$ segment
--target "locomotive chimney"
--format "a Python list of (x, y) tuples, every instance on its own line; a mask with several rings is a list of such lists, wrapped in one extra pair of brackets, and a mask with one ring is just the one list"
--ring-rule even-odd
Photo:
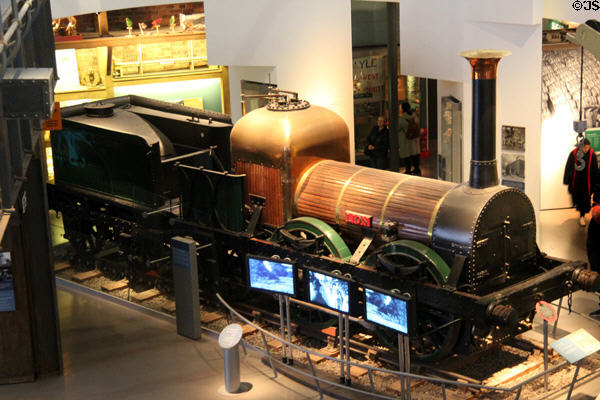
[(469, 185), (475, 188), (485, 188), (499, 184), (498, 178), (497, 165), (495, 156), (496, 152), (496, 86), (497, 66), (502, 57), (511, 54), (507, 51), (489, 50), (464, 51), (459, 54), (469, 61), (472, 68), (472, 140), (471, 163)]

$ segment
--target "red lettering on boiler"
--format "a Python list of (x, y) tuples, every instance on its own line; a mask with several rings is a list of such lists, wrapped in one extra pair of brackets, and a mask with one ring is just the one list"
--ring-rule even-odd
[(372, 216), (354, 212), (350, 211), (345, 211), (345, 222), (351, 224), (370, 228), (372, 225)]

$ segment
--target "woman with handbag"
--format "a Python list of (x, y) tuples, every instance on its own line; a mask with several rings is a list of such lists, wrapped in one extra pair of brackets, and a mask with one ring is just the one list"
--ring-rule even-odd
[(410, 104), (406, 102), (401, 104), (402, 112), (399, 118), (398, 125), (399, 158), (404, 159), (405, 166), (406, 168), (404, 173), (421, 176), (420, 163), (420, 130), (417, 116), (411, 109)]

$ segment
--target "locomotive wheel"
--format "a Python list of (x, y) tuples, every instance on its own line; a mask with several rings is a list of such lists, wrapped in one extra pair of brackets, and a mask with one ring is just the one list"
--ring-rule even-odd
[[(431, 362), (447, 356), (452, 350), (459, 336), (462, 323), (454, 323), (440, 329), (443, 326), (455, 320), (455, 315), (417, 303), (417, 331), (415, 336), (410, 339), (413, 358), (421, 362)], [(445, 284), (450, 274), (450, 268), (444, 260), (432, 249), (418, 242), (407, 240), (401, 240), (384, 245), (376, 253), (385, 255), (388, 262), (397, 259), (409, 260), (410, 265), (419, 265), (426, 270), (430, 278), (439, 285)], [(367, 263), (378, 263), (377, 254), (373, 254), (367, 259)], [(395, 336), (383, 342), (395, 343)], [(402, 270), (403, 266), (398, 266), (398, 270)]]
[(289, 221), (285, 224), (284, 229), (301, 239), (312, 239), (322, 235), (324, 239), (324, 245), (330, 256), (345, 260), (350, 260), (352, 253), (340, 235), (328, 224), (316, 218), (310, 217), (300, 217)]

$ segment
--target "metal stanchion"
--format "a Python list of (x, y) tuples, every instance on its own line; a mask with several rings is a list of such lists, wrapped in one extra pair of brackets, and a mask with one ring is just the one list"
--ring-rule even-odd
[(577, 365), (574, 374), (569, 390), (566, 400), (570, 400), (575, 383), (577, 379), (578, 374), (581, 364), (582, 361), (581, 360), (577, 362)]
[(343, 332), (343, 314), (339, 312), (338, 317), (338, 339), (339, 347), (340, 369), (340, 384), (345, 382), (344, 366), (343, 359), (344, 361), (344, 356), (343, 347), (344, 349), (343, 340), (344, 339)]
[(349, 334), (350, 334), (349, 327), (349, 315), (344, 315), (345, 321), (345, 345), (346, 361), (348, 362), (346, 365), (346, 370), (347, 374), (345, 382), (347, 386), (351, 385), (350, 364), (349, 365), (350, 359)]
[(547, 373), (548, 367), (548, 323), (544, 318), (543, 323), (543, 328), (544, 362), (544, 385), (545, 391), (548, 391), (548, 377)]
[[(405, 363), (404, 356), (405, 358), (404, 349), (404, 341), (402, 336), (399, 332), (398, 337), (398, 342), (399, 364), (399, 369), (402, 373), (405, 365)], [(401, 381), (401, 399), (405, 400), (405, 377), (401, 375), (400, 383)]]
[(286, 352), (285, 338), (284, 317), (284, 309), (283, 304), (282, 295), (278, 295), (279, 302), (280, 318), (280, 328), (282, 343), (282, 361), (283, 363), (287, 363)]
[[(403, 337), (404, 343), (404, 348), (405, 372), (410, 373), (410, 345), (409, 336), (405, 335)], [(411, 400), (411, 395), (410, 376), (406, 376), (406, 398), (407, 400)]]
[[(287, 328), (288, 340), (289, 343), (293, 343), (292, 340), (291, 325), (290, 306), (289, 298), (288, 296), (284, 296), (285, 300), (286, 310)], [(288, 363), (289, 365), (293, 365), (293, 347), (289, 346), (288, 347), (288, 354), (289, 352)]]
[(563, 298), (561, 297), (559, 300), (559, 302), (557, 310), (557, 317), (553, 327), (552, 334), (553, 338), (554, 337), (556, 336), (556, 332), (557, 326), (561, 311)]

